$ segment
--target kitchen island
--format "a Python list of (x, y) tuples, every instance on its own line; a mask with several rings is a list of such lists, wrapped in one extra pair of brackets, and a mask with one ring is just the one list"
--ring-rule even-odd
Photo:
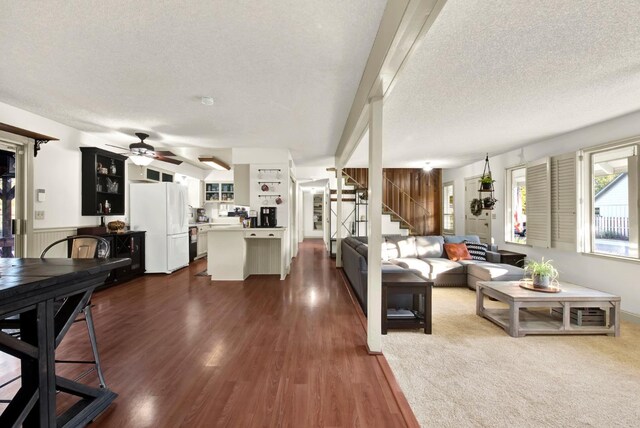
[(208, 250), (208, 257), (207, 270), (213, 280), (245, 280), (249, 275), (280, 274), (280, 279), (284, 280), (287, 274), (286, 269), (286, 255), (284, 241), (286, 229), (282, 227), (270, 228), (244, 228), (240, 226), (216, 227), (207, 232)]

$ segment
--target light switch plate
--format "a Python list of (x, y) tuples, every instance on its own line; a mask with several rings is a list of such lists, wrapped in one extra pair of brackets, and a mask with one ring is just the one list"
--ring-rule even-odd
[(45, 218), (45, 211), (43, 210), (36, 210), (35, 213), (35, 219), (38, 220), (44, 220)]

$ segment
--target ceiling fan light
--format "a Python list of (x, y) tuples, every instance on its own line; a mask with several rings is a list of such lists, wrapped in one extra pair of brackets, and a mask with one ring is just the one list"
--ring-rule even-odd
[(133, 155), (128, 158), (136, 165), (141, 166), (146, 166), (150, 164), (153, 160), (153, 158), (145, 156), (137, 155)]
[(198, 160), (206, 165), (218, 170), (230, 170), (230, 166), (224, 162), (216, 158), (211, 156), (206, 157), (200, 156), (202, 157), (198, 157)]

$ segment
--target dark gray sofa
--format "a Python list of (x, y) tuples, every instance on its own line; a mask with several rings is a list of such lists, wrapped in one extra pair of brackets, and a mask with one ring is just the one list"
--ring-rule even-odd
[[(448, 259), (444, 249), (444, 243), (480, 242), (477, 235), (455, 236), (385, 236), (382, 249), (382, 273), (408, 269), (426, 279), (433, 280), (435, 286), (466, 286), (475, 291), (477, 281), (501, 280), (506, 281), (523, 279), (524, 269), (517, 267), (499, 263), (500, 255), (493, 251), (487, 251), (487, 261), (466, 260), (455, 262)], [(362, 237), (347, 237), (342, 240), (342, 259), (344, 271), (363, 309), (366, 314), (367, 290), (367, 260), (368, 252), (367, 239)], [(390, 301), (390, 307), (410, 307), (410, 296), (401, 296), (400, 301)]]

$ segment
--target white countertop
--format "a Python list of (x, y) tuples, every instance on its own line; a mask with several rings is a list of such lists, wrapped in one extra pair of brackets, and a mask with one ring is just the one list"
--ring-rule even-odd
[(226, 231), (285, 231), (286, 229), (285, 227), (267, 228), (243, 228), (242, 225), (219, 225), (209, 231), (209, 233), (213, 232)]
[(206, 231), (206, 233), (229, 232), (240, 232), (246, 230), (241, 226), (219, 226)]

